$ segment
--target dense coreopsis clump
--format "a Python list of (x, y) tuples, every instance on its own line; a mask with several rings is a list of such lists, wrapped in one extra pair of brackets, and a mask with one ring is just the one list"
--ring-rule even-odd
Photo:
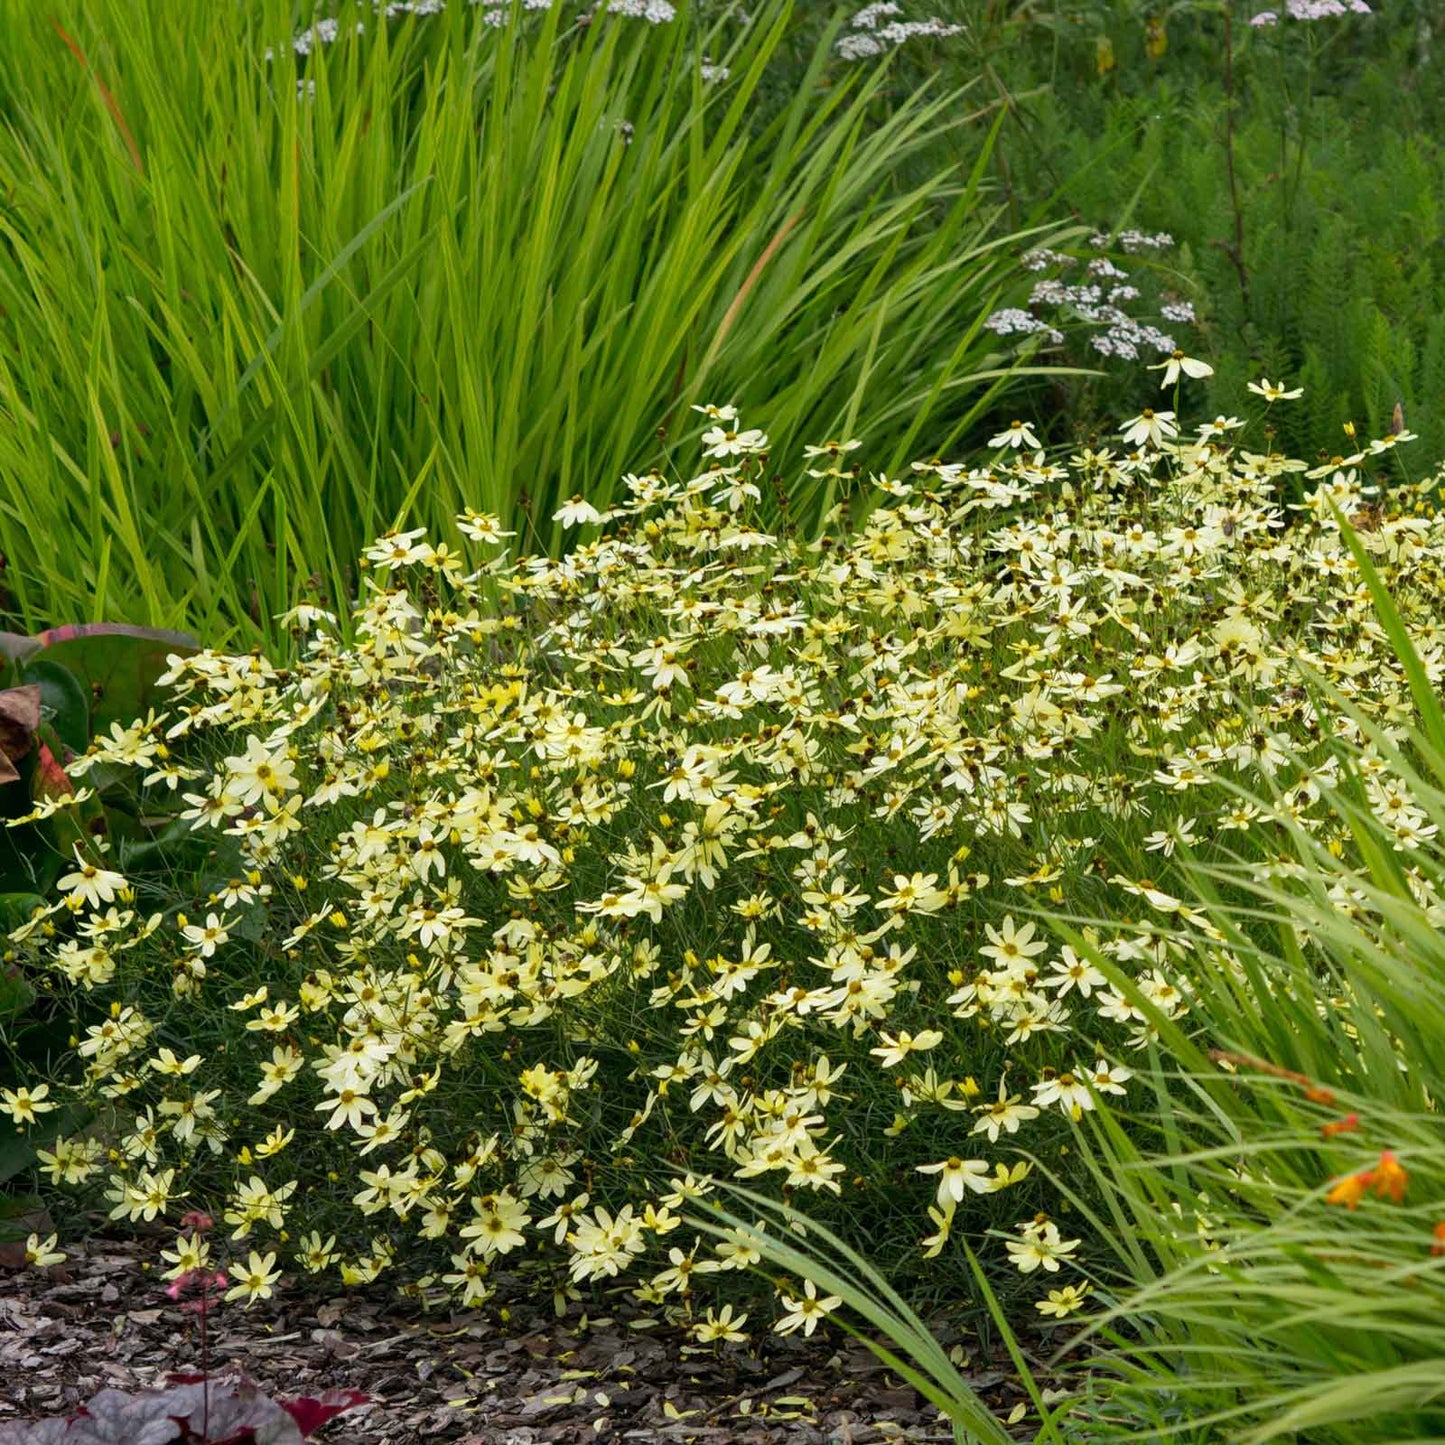
[[(558, 515), (586, 536), (567, 557), (509, 556), (500, 520), (469, 511), (451, 540), (394, 532), (367, 552), (364, 592), (350, 618), (299, 606), (295, 663), (206, 652), (174, 661), (175, 705), (111, 733), (71, 770), (134, 768), (217, 845), (206, 876), (145, 893), (126, 879), (122, 855), (78, 856), (53, 905), (12, 934), (14, 950), (76, 1022), (72, 1067), (3, 1101), (19, 1124), (38, 1130), (67, 1103), (94, 1122), (40, 1144), (51, 1183), (104, 1192), (113, 1219), (153, 1221), (203, 1206), (248, 1244), (298, 1269), (485, 1301), (499, 1263), (551, 1257), (561, 1291), (614, 1278), (709, 1329), (693, 1312), (756, 1258), (745, 1238), (712, 1248), (680, 1216), (713, 1174), (787, 1192), (861, 1232), (886, 1217), (890, 1239), (947, 1259), (968, 1232), (992, 1262), (1057, 1285), (1039, 1307), (1060, 1316), (1085, 1300), (1087, 1253), (1024, 1154), (1053, 1156), (1101, 1094), (1127, 1100), (1133, 1059), (1153, 1035), (1148, 1007), (1187, 1022), (1192, 978), (1234, 966), (1218, 930), (1169, 886), (1176, 848), (1271, 853), (1270, 813), (1239, 801), (1234, 782), (1272, 793), (1276, 810), (1345, 848), (1348, 832), (1331, 811), (1336, 737), (1360, 737), (1349, 709), (1395, 724), (1407, 714), (1407, 690), (1337, 526), (1350, 514), (1391, 578), (1432, 676), (1445, 671), (1438, 599), (1445, 524), (1410, 487), (1373, 500), (1368, 474), (1399, 437), (1317, 469), (1234, 446), (1239, 421), (1220, 417), (1184, 440), (1170, 411), (1131, 420), (1127, 445), (1048, 461), (1019, 422), (990, 463), (918, 462), (907, 477), (870, 477), (874, 507), (851, 529), (813, 542), (757, 525), (768, 437), (711, 407), (697, 476), (627, 476), (628, 500), (602, 513), (576, 497)], [(1399, 778), (1365, 748), (1369, 794), (1406, 864), (1430, 826)], [(1029, 915), (1058, 906), (1115, 923), (1078, 952)], [(853, 438), (812, 447), (810, 471), (854, 493)], [(1320, 483), (1301, 505), (1280, 498), (1303, 480)], [(793, 1292), (782, 1322), (815, 1317)]]

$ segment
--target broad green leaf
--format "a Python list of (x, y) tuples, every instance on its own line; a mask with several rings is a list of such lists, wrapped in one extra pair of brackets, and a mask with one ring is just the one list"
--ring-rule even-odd
[(39, 684), (41, 694), (41, 721), (52, 728), (61, 745), (76, 755), (87, 750), (91, 736), (90, 719), (90, 698), (86, 689), (73, 672), (59, 663), (37, 655), (26, 663), (23, 675), (27, 683)]
[(89, 698), (91, 733), (104, 733), (112, 722), (127, 724), (145, 715), (155, 699), (157, 679), (167, 670), (169, 656), (193, 653), (199, 644), (186, 633), (109, 624), (81, 624), (54, 629), (37, 635), (41, 650), (27, 662), (27, 676), (41, 662), (65, 668), (77, 681)]

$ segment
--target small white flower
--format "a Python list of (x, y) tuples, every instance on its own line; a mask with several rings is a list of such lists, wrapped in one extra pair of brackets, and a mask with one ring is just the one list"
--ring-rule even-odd
[(128, 887), (127, 881), (123, 875), (91, 864), (85, 859), (76, 844), (75, 853), (78, 869), (60, 878), (56, 886), (60, 892), (70, 895), (91, 908), (98, 908), (100, 904), (113, 902), (118, 891)]
[(1297, 399), (1303, 395), (1303, 388), (1286, 389), (1282, 383), (1273, 383), (1264, 377), (1258, 382), (1251, 382), (1246, 385), (1248, 390), (1265, 398), (1267, 402)]
[(939, 1205), (944, 1208), (961, 1203), (966, 1192), (983, 1193), (989, 1190), (990, 1168), (985, 1160), (965, 1160), (952, 1157), (947, 1160), (932, 1164), (917, 1166), (917, 1172), (940, 1175), (937, 1196)]
[(31, 1233), (26, 1240), (24, 1254), (26, 1265), (36, 1268), (43, 1269), (62, 1263), (68, 1256), (56, 1248), (58, 1235), (52, 1234), (42, 1240), (37, 1234)]
[(717, 425), (704, 432), (701, 439), (705, 449), (704, 455), (711, 458), (721, 458), (764, 451), (769, 443), (765, 433), (758, 429), (735, 431)]
[(1003, 431), (990, 438), (988, 444), (992, 448), (1002, 448), (1006, 447), (1018, 449), (1026, 445), (1031, 449), (1038, 449), (1041, 444), (1031, 429), (1030, 424), (1016, 419)]
[(1161, 385), (1161, 389), (1169, 387), (1177, 381), (1181, 373), (1192, 378), (1199, 379), (1213, 374), (1213, 368), (1207, 363), (1187, 356), (1176, 347), (1165, 362), (1150, 367), (1147, 369), (1161, 369), (1165, 372)]
[(579, 495), (574, 495), (553, 514), (552, 520), (561, 522), (564, 527), (583, 525), (595, 525), (602, 520), (600, 513)]
[(833, 1295), (819, 1298), (814, 1282), (810, 1279), (805, 1281), (803, 1294), (796, 1298), (781, 1293), (780, 1298), (787, 1313), (774, 1327), (778, 1334), (790, 1334), (801, 1328), (804, 1335), (811, 1336), (820, 1320), (843, 1304), (841, 1296)]
[(1126, 444), (1137, 448), (1147, 443), (1157, 448), (1162, 446), (1164, 439), (1179, 435), (1172, 411), (1156, 411), (1145, 409), (1140, 415), (1125, 422), (1122, 434)]

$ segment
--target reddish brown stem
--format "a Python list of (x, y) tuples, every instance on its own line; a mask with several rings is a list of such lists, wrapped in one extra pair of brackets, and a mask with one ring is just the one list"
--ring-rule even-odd
[(137, 170), (144, 174), (144, 165), (138, 144), (113, 94), (92, 68), (85, 54), (54, 17), (49, 16), (50, 23), (64, 43), (94, 82), (128, 149), (131, 158)]

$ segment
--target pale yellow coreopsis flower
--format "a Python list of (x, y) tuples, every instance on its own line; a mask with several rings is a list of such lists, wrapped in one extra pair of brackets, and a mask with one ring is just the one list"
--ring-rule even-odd
[(58, 1107), (56, 1103), (48, 1099), (49, 1087), (46, 1083), (31, 1088), (23, 1085), (15, 1089), (6, 1088), (0, 1089), (0, 1111), (8, 1114), (19, 1128), (24, 1129), (39, 1122), (39, 1116)]
[(816, 1284), (810, 1279), (806, 1279), (802, 1293), (795, 1298), (784, 1293), (779, 1296), (787, 1314), (773, 1327), (778, 1334), (789, 1334), (801, 1330), (805, 1336), (811, 1336), (819, 1323), (842, 1304), (842, 1297), (837, 1295), (822, 1297), (818, 1296)]
[(77, 866), (73, 871), (60, 877), (56, 883), (57, 890), (84, 906), (96, 909), (115, 900), (118, 894), (129, 886), (123, 874), (102, 868), (86, 860), (77, 847), (74, 854)]
[(26, 1239), (24, 1251), (25, 1262), (28, 1266), (39, 1269), (44, 1269), (63, 1263), (68, 1256), (56, 1247), (58, 1236), (53, 1233), (42, 1240), (37, 1234), (31, 1233)]
[(1297, 399), (1303, 395), (1303, 387), (1288, 389), (1281, 383), (1273, 383), (1263, 377), (1260, 381), (1248, 383), (1248, 390), (1263, 397), (1269, 402)]
[(267, 1252), (264, 1256), (253, 1250), (244, 1266), (231, 1265), (230, 1277), (234, 1282), (224, 1296), (227, 1301), (241, 1300), (248, 1309), (257, 1301), (271, 1298), (274, 1292), (274, 1286), (280, 1277), (281, 1271), (275, 1267), (276, 1255), (274, 1251)]
[(1208, 363), (1186, 356), (1183, 351), (1176, 348), (1164, 362), (1149, 368), (1164, 371), (1164, 376), (1161, 382), (1161, 389), (1168, 387), (1176, 382), (1182, 374), (1193, 379), (1200, 379), (1214, 374), (1214, 369)]
[(1032, 450), (1037, 450), (1041, 444), (1028, 423), (1016, 419), (1004, 430), (989, 438), (988, 445), (993, 448), (1006, 448), (1017, 449), (1027, 446)]

